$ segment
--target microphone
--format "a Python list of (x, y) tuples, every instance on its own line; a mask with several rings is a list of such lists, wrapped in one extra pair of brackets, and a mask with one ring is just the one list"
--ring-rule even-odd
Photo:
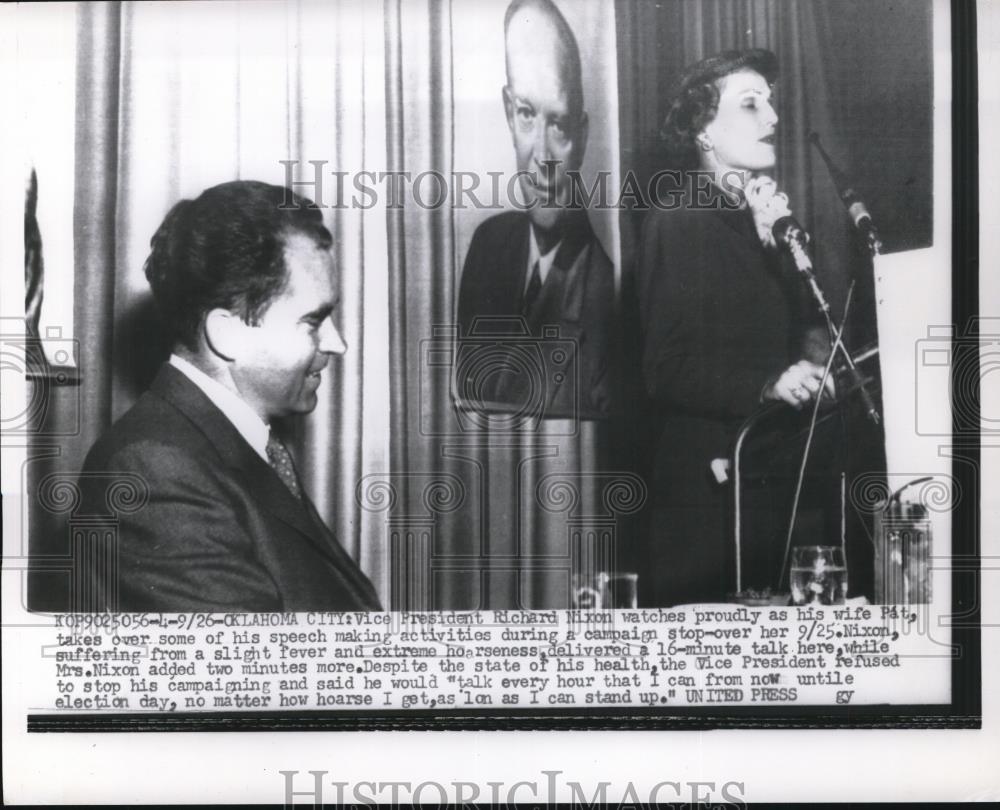
[(795, 266), (802, 270), (812, 270), (812, 261), (806, 251), (806, 247), (809, 243), (809, 235), (806, 231), (790, 213), (776, 219), (771, 227), (771, 234), (774, 238), (775, 243), (787, 248), (792, 252), (792, 256), (795, 260)]
[(883, 248), (877, 229), (865, 204), (850, 183), (845, 173), (838, 167), (834, 163), (821, 144), (818, 133), (814, 131), (809, 134), (808, 139), (818, 151), (826, 166), (836, 189), (855, 227), (863, 235), (872, 255), (880, 254)]
[(791, 254), (799, 271), (805, 273), (811, 273), (813, 268), (812, 262), (807, 251), (807, 246), (809, 242), (809, 236), (793, 216), (785, 215), (776, 220), (772, 228), (772, 233), (775, 243), (786, 248)]
[(776, 220), (772, 228), (772, 234), (776, 244), (785, 248), (789, 251), (796, 268), (806, 279), (809, 285), (813, 296), (828, 322), (830, 322), (830, 307), (814, 275), (812, 261), (807, 250), (809, 238), (807, 233), (792, 215), (786, 215)]
[(813, 265), (807, 249), (809, 238), (807, 233), (792, 215), (785, 215), (776, 220), (772, 228), (772, 234), (776, 244), (785, 248), (790, 253), (796, 268), (806, 279), (811, 289), (812, 294), (820, 309), (829, 321), (830, 313), (830, 308), (813, 272)]

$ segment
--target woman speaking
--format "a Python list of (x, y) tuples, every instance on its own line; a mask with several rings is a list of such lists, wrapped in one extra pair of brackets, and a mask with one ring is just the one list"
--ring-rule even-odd
[(675, 161), (672, 167), (687, 170), (683, 204), (652, 212), (644, 224), (638, 262), (638, 283), (644, 383), (655, 404), (659, 429), (651, 485), (650, 536), (646, 544), (641, 599), (650, 606), (723, 600), (734, 584), (729, 486), (725, 485), (724, 462), (741, 422), (765, 402), (779, 400), (798, 410), (819, 396), (826, 343), (818, 339), (807, 349), (807, 307), (801, 283), (782, 262), (770, 232), (775, 220), (789, 213), (788, 202), (769, 175), (775, 166), (777, 117), (770, 96), (777, 69), (775, 55), (765, 50), (721, 52), (686, 69), (663, 126), (662, 136)]

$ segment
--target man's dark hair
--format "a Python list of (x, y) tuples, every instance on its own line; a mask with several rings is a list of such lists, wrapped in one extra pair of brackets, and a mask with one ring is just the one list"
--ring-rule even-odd
[(289, 235), (300, 234), (310, 237), (324, 251), (332, 245), (332, 239), (315, 204), (285, 188), (256, 181), (233, 181), (209, 188), (194, 200), (181, 200), (171, 209), (151, 240), (151, 252), (143, 268), (159, 312), (176, 339), (192, 350), (197, 349), (199, 329), (206, 314), (217, 307), (236, 312), (248, 323), (255, 323), (288, 282), (283, 252)]
[(671, 104), (660, 133), (674, 168), (693, 169), (698, 168), (698, 153), (696, 138), (716, 116), (719, 100), (719, 80), (729, 75), (745, 69), (757, 71), (771, 85), (778, 75), (777, 59), (772, 52), (762, 49), (748, 49), (722, 52), (699, 61), (687, 68), (676, 85)]

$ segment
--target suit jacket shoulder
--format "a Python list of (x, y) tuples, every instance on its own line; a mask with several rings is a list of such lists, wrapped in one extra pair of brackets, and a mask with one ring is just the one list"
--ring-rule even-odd
[(486, 220), (476, 228), (465, 259), (460, 283), (458, 315), (463, 334), (470, 334), (477, 318), (508, 317), (518, 314), (524, 274), (529, 252), (529, 219), (521, 212), (504, 212)]
[[(111, 544), (90, 562), (97, 606), (114, 610), (199, 612), (378, 609), (378, 601), (370, 583), (314, 513), (308, 500), (298, 501), (206, 396), (175, 368), (165, 366), (147, 393), (92, 447), (81, 474), (82, 504), (89, 514), (115, 513), (116, 532)], [(124, 479), (138, 488), (138, 502), (126, 510), (112, 510), (108, 490)]]

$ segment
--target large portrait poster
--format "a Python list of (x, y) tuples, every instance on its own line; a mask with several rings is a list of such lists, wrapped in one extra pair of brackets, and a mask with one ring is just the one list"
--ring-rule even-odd
[(14, 803), (315, 803), (710, 802), (995, 798), (996, 602), (996, 334), (995, 238), (990, 228), (997, 128), (995, 10), (956, 0), (808, 0), (433, 0), (209, 2), (24, 3), (0, 9), (4, 96), (2, 249), (3, 743), (5, 798)]

